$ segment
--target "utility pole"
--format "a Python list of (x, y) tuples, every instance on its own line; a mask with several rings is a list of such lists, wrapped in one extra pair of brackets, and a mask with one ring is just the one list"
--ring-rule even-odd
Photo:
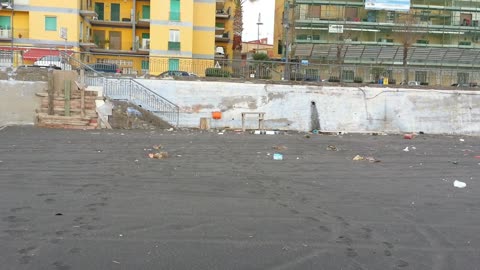
[(261, 14), (260, 12), (258, 16), (257, 29), (257, 52), (256, 52), (257, 54), (259, 50), (260, 38), (260, 26), (264, 24), (261, 21)]
[(14, 43), (14, 7), (13, 0), (10, 0), (7, 7), (11, 9), (11, 23), (10, 27), (11, 43), (11, 66), (13, 69), (14, 65), (14, 49), (13, 51)]
[(136, 38), (136, 0), (133, 0), (133, 6), (131, 10), (131, 14), (132, 30), (132, 38), (133, 42), (132, 47), (132, 51), (136, 51), (138, 48), (138, 46)]
[(285, 60), (284, 76), (284, 80), (288, 81), (290, 76), (289, 68), (289, 51), (288, 53), (289, 47), (289, 38), (290, 20), (289, 16), (290, 12), (290, 5), (289, 0), (285, 0), (284, 6), (283, 21), (282, 25), (283, 24), (285, 39), (285, 45), (283, 51), (283, 53)]

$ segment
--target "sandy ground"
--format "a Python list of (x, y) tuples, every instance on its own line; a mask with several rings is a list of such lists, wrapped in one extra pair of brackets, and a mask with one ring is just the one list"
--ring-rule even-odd
[[(421, 135), (412, 140), (404, 140), (400, 135), (382, 136), (360, 135), (329, 136), (293, 134), (272, 136), (228, 133), (221, 135), (214, 133), (153, 131), (72, 131), (37, 129), (30, 127), (7, 127), (0, 132), (0, 269), (50, 269), (57, 270), (90, 269), (319, 269), (402, 269), (469, 270), (480, 269), (480, 160), (474, 157), (480, 154), (480, 138), (458, 137)], [(162, 144), (171, 157), (164, 160), (147, 159), (148, 149), (155, 144)], [(282, 144), (288, 147), (281, 162), (272, 160), (273, 146)], [(375, 157), (382, 162), (351, 161), (356, 154)], [(461, 189), (452, 186), (455, 179), (466, 183), (468, 187)], [(335, 145), (339, 151), (327, 151), (327, 145)]]

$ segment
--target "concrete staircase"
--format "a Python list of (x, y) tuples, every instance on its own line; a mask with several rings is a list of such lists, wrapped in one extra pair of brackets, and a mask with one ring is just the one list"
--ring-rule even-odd
[(94, 70), (88, 65), (84, 63), (75, 57), (63, 54), (63, 58), (67, 59), (73, 70), (77, 70), (81, 73), (80, 78), (80, 82), (88, 86), (102, 87), (103, 95), (112, 100), (128, 101), (153, 113), (173, 126), (178, 126), (179, 122), (179, 107), (175, 104), (156, 93), (141, 83), (134, 79), (117, 76), (108, 76), (104, 73), (101, 73)]

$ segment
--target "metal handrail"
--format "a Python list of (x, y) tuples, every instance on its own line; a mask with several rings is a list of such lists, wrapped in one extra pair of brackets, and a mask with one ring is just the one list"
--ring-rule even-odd
[[(71, 60), (70, 64), (74, 63), (78, 70), (82, 69), (89, 72), (89, 74), (94, 74), (94, 76), (90, 78), (89, 83), (93, 86), (103, 86), (104, 90), (104, 95), (114, 100), (128, 100), (136, 105), (158, 114), (162, 118), (166, 118), (167, 121), (178, 127), (179, 123), (179, 106), (158, 94), (143, 84), (131, 78), (122, 78), (118, 77), (114, 78), (108, 77), (79, 60), (63, 52), (59, 53), (66, 59)], [(86, 81), (84, 83), (88, 85)], [(115, 86), (121, 86), (116, 88)]]

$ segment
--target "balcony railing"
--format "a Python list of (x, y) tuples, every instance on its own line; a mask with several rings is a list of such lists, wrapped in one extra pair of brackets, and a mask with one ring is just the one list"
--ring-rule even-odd
[[(15, 28), (13, 30), (13, 38), (29, 38), (29, 29)], [(11, 39), (12, 37), (12, 29), (0, 29), (0, 39)]]
[(12, 37), (12, 30), (10, 29), (0, 29), (0, 39), (11, 39)]
[(179, 42), (175, 42), (169, 41), (168, 44), (168, 50), (172, 50), (179, 51), (181, 47), (181, 43)]

